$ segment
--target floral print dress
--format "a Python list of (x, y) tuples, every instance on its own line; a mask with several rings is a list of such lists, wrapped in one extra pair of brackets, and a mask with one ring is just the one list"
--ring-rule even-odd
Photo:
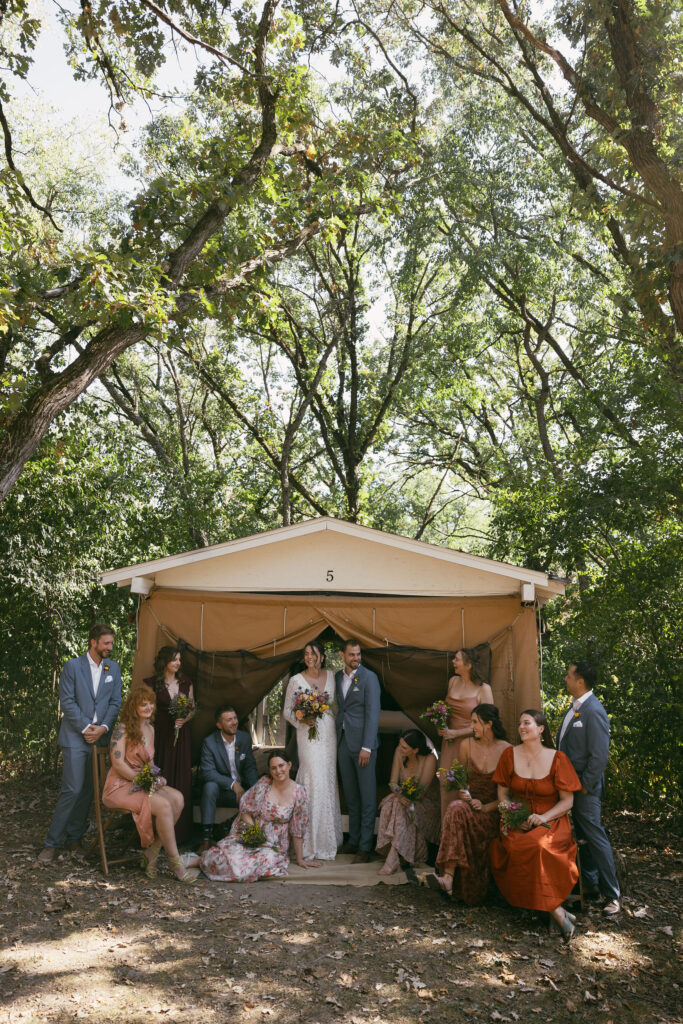
[[(288, 872), (290, 836), (302, 838), (308, 824), (308, 802), (305, 788), (295, 783), (293, 801), (284, 807), (272, 800), (270, 778), (264, 777), (243, 795), (240, 804), (240, 811), (235, 821), (231, 834), (203, 854), (200, 861), (201, 869), (206, 876), (216, 881), (253, 882), (261, 878), (285, 877)], [(267, 840), (265, 845), (254, 848), (244, 847), (235, 836), (244, 812), (249, 812), (262, 828)]]

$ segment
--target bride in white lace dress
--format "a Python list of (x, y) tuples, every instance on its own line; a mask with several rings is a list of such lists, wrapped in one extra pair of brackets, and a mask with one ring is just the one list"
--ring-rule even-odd
[(296, 719), (293, 706), (298, 691), (326, 692), (331, 706), (335, 698), (335, 684), (333, 672), (324, 668), (324, 650), (318, 641), (311, 641), (304, 649), (305, 670), (291, 677), (287, 688), (284, 706), (284, 717), (296, 729), (299, 766), (296, 782), (306, 788), (309, 801), (309, 825), (304, 835), (303, 850), (304, 859), (333, 860), (343, 839), (337, 779), (336, 756), (336, 731), (333, 713), (328, 713), (317, 720), (317, 738), (309, 741), (307, 724)]

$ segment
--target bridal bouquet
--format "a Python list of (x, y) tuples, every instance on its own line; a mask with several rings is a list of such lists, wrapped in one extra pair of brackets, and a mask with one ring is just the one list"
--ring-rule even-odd
[(445, 702), (441, 700), (437, 700), (425, 710), (421, 717), (429, 722), (438, 730), (447, 728), (447, 726), (451, 710)]
[(263, 845), (267, 842), (267, 838), (261, 827), (256, 821), (250, 824), (245, 823), (239, 829), (237, 836), (238, 841), (244, 846), (250, 848), (256, 848)]
[(161, 769), (148, 761), (137, 773), (132, 781), (130, 792), (132, 793), (141, 791), (149, 794), (153, 793), (167, 785), (167, 781), (161, 774)]
[(193, 716), (196, 710), (196, 704), (194, 700), (180, 693), (179, 693), (171, 699), (169, 706), (169, 714), (176, 721), (174, 740), (174, 747), (177, 743), (180, 727), (176, 722)]
[(309, 724), (308, 739), (313, 740), (318, 738), (318, 720), (330, 710), (331, 705), (325, 692), (298, 690), (295, 695), (293, 704), (294, 714), (297, 720), (304, 722), (313, 718), (313, 724)]
[(469, 793), (467, 785), (467, 771), (465, 766), (456, 758), (448, 769), (440, 769), (437, 773), (447, 791), (459, 790), (463, 790)]
[[(498, 807), (501, 819), (501, 831), (504, 836), (508, 836), (511, 831), (518, 830), (522, 824), (527, 821), (532, 812), (526, 804), (512, 800), (500, 801)], [(543, 827), (550, 829), (551, 825), (548, 823), (543, 823)]]

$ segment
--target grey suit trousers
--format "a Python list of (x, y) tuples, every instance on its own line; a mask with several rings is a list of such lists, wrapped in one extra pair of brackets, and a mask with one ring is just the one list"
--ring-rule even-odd
[(602, 894), (608, 900), (619, 899), (620, 893), (611, 845), (601, 821), (601, 801), (598, 795), (575, 792), (572, 812), (572, 817), (577, 840), (580, 844), (581, 869), (583, 877), (591, 885), (598, 885)]
[(345, 735), (343, 731), (338, 748), (338, 764), (349, 815), (349, 842), (361, 850), (371, 852), (373, 845), (374, 827), (376, 811), (376, 771), (377, 749), (372, 751), (369, 763), (365, 768), (358, 765), (358, 752), (353, 754), (348, 747)]
[(92, 747), (83, 745), (85, 747), (62, 747), (63, 767), (61, 789), (44, 846), (59, 847), (63, 841), (67, 844), (80, 840), (86, 831), (88, 813), (93, 797), (92, 766)]

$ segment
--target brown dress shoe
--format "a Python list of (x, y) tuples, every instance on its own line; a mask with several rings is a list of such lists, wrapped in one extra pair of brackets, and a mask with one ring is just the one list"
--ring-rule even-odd
[(55, 856), (56, 852), (56, 848), (49, 846), (45, 846), (38, 855), (37, 859), (39, 862), (46, 863), (52, 862)]
[(214, 844), (209, 840), (204, 840), (200, 845), (197, 852), (201, 855), (209, 850)]
[(351, 843), (347, 841), (340, 847), (338, 852), (342, 855), (355, 854), (358, 852), (358, 847)]
[(352, 863), (354, 864), (367, 863), (372, 860), (372, 856), (369, 851), (359, 850), (355, 857), (353, 858)]
[(64, 847), (65, 852), (75, 856), (84, 856), (84, 848), (82, 842), (79, 840), (75, 840)]

